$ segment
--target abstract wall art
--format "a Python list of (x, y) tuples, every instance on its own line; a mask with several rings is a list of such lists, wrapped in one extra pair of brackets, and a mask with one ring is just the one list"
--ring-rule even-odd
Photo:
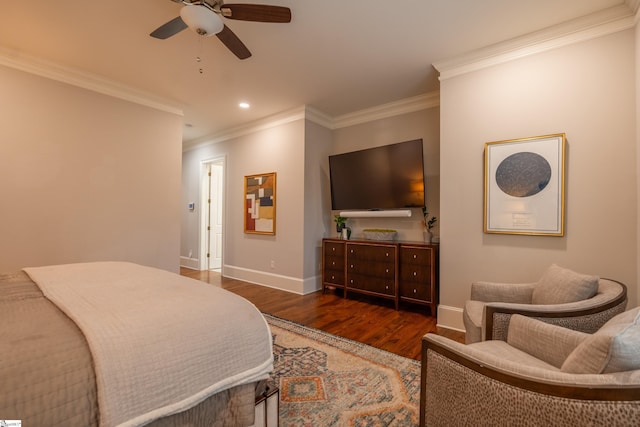
[(565, 133), (543, 136), (486, 143), (484, 151), (484, 233), (564, 236), (564, 177)]
[(244, 229), (245, 233), (275, 235), (276, 227), (276, 172), (244, 176), (245, 188), (245, 212)]

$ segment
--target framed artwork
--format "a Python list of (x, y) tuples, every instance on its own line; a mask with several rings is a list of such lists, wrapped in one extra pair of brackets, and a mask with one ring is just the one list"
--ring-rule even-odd
[(484, 233), (564, 236), (564, 177), (565, 133), (542, 136), (486, 143), (484, 151)]
[(276, 227), (276, 172), (244, 176), (245, 209), (244, 232), (247, 233), (271, 235), (275, 235)]

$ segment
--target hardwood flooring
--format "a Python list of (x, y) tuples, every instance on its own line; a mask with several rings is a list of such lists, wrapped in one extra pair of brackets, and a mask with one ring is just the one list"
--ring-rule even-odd
[(395, 309), (392, 301), (355, 294), (349, 294), (348, 298), (343, 298), (341, 290), (323, 292), (319, 291), (304, 296), (228, 278), (222, 277), (220, 273), (208, 271), (199, 271), (181, 268), (182, 275), (220, 286), (249, 300), (262, 312), (346, 338), (364, 343), (409, 358), (420, 359), (421, 339), (426, 333), (437, 333), (464, 343), (464, 333), (437, 328), (435, 317), (429, 315), (427, 307), (402, 303), (399, 311)]

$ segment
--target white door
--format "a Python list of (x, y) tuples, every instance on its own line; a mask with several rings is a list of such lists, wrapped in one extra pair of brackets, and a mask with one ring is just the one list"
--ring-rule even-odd
[(209, 269), (220, 269), (222, 264), (222, 237), (223, 233), (222, 220), (222, 192), (223, 186), (222, 163), (211, 164), (211, 174), (210, 197), (211, 203), (209, 204), (210, 208), (210, 216), (209, 261)]
[(222, 243), (223, 231), (223, 212), (224, 164), (222, 160), (218, 160), (203, 164), (201, 207), (202, 205), (201, 238), (202, 245), (201, 250), (202, 256), (201, 269), (212, 270), (220, 270), (222, 265), (223, 247)]

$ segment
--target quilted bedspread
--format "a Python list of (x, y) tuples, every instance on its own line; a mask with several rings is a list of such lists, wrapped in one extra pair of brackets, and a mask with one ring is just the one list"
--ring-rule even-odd
[(91, 354), (82, 333), (74, 323), (43, 295), (41, 291), (24, 272), (0, 275), (0, 311), (2, 318), (0, 325), (0, 342), (2, 346), (0, 353), (0, 413), (3, 418), (23, 421), (23, 426), (64, 426), (97, 427), (99, 419), (95, 376)]
[(211, 285), (164, 271), (129, 263), (115, 262), (101, 262), (29, 268), (24, 269), (46, 296), (77, 324), (87, 340), (94, 360), (101, 426), (139, 426), (161, 417), (187, 409), (219, 391), (265, 378), (273, 367), (270, 329), (259, 311), (245, 299)]

